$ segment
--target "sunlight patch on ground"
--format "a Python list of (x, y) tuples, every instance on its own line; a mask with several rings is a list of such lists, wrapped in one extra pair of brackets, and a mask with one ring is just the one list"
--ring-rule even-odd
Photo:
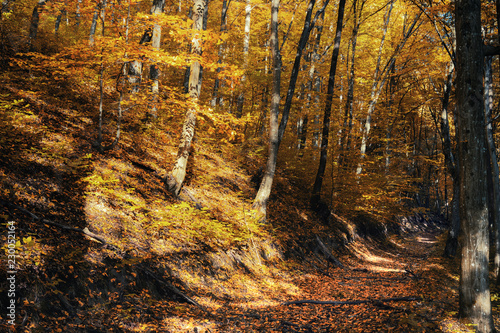
[(449, 333), (471, 333), (476, 331), (469, 325), (467, 325), (455, 318), (448, 317), (446, 318), (440, 322), (439, 327), (442, 332)]
[(407, 245), (399, 241), (400, 240), (394, 237), (393, 236), (390, 240), (391, 244), (392, 244), (398, 248), (404, 249), (408, 249)]
[(421, 243), (432, 244), (438, 243), (437, 242), (437, 240), (434, 240), (430, 238), (424, 237), (416, 237), (416, 240)]
[(367, 264), (363, 267), (369, 270), (367, 271), (378, 272), (394, 272), (398, 273), (405, 272), (405, 270), (396, 268), (392, 268), (379, 266)]
[[(168, 317), (163, 320), (164, 326), (166, 328), (168, 328), (168, 332), (216, 332), (217, 330), (218, 324), (210, 321), (206, 319), (196, 319), (188, 317), (189, 318), (183, 318), (177, 316), (173, 317)], [(178, 306), (175, 310), (182, 312), (182, 306)]]
[(394, 260), (382, 257), (375, 254), (371, 252), (370, 251), (365, 245), (358, 242), (348, 245), (348, 247), (353, 253), (358, 258), (364, 261), (367, 261), (371, 263), (378, 264), (393, 264)]

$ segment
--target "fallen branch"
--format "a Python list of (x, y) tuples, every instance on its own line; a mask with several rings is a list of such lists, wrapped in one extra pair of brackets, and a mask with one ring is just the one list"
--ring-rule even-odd
[(307, 300), (302, 300), (287, 302), (280, 304), (285, 306), (292, 305), (308, 304), (331, 305), (351, 305), (364, 304), (373, 303), (373, 304), (390, 302), (413, 301), (422, 301), (424, 298), (418, 297), (408, 296), (410, 297), (400, 297), (383, 299), (375, 300), (376, 299), (370, 300), (363, 300), (341, 301), (329, 301)]

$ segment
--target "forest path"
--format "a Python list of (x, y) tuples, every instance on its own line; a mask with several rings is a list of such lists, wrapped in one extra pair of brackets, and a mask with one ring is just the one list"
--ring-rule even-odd
[[(348, 269), (320, 267), (314, 262), (315, 270), (295, 277), (292, 282), (300, 288), (299, 292), (283, 302), (303, 300), (330, 301), (369, 301), (361, 304), (336, 305), (326, 304), (299, 304), (262, 307), (240, 307), (229, 303), (218, 311), (223, 316), (226, 324), (219, 328), (223, 331), (236, 332), (368, 332), (468, 332), (467, 327), (456, 319), (456, 312), (458, 308), (458, 261), (442, 258), (445, 235), (435, 231), (399, 236), (391, 236), (382, 244), (365, 240), (358, 240), (348, 245), (348, 251), (339, 258)], [(415, 297), (419, 300), (389, 301), (379, 301), (385, 299)]]

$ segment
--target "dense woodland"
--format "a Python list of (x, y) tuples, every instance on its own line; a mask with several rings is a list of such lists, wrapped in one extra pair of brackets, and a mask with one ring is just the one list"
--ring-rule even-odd
[[(1, 331), (9, 332), (494, 332), (500, 325), (500, 182), (497, 152), (498, 143), (499, 43), (500, 2), (469, 0), (325, 0), (321, 1), (201, 0), (2, 0), (0, 28), (0, 202), (2, 275), (16, 280), (1, 279)], [(15, 304), (15, 319), (9, 316), (9, 304)]]

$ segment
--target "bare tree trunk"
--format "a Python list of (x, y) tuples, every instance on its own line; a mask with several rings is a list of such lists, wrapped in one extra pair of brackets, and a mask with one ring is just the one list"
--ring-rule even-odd
[(63, 15), (66, 19), (66, 21), (68, 20), (67, 16), (67, 12), (66, 9), (61, 9), (59, 13), (56, 18), (54, 29), (55, 34), (57, 35), (59, 31), (61, 20), (62, 22)]
[[(189, 92), (189, 88), (190, 72), (191, 68), (189, 65), (186, 69), (184, 77), (184, 81), (183, 85), (184, 87), (184, 91), (187, 95)], [(206, 30), (207, 29), (208, 21), (208, 6), (209, 0), (205, 0), (205, 7), (203, 15), (202, 26), (202, 30)], [(201, 85), (203, 71), (203, 67), (201, 65), (200, 67), (199, 73), (199, 77), (200, 85)], [(193, 9), (190, 9), (189, 15), (188, 13), (189, 18), (192, 18), (193, 14)], [(191, 49), (191, 44), (189, 47), (190, 51)]]
[[(157, 104), (159, 89), (159, 78), (160, 72), (158, 63), (154, 63), (150, 65), (150, 75), (151, 83), (152, 103), (151, 110), (149, 116), (155, 119), (158, 115)], [(161, 27), (159, 24), (155, 23), (153, 27), (152, 38), (152, 47), (158, 51), (160, 50), (161, 42)], [(151, 12), (153, 16), (163, 13), (165, 4), (165, 0), (154, 0)]]
[[(141, 61), (137, 60), (134, 60), (128, 63), (128, 81), (131, 86), (131, 91), (129, 92), (135, 93), (139, 92), (142, 79), (142, 73), (143, 65)], [(140, 45), (151, 42), (153, 36), (153, 32), (151, 28), (145, 30), (139, 42), (139, 46)]]
[[(297, 123), (298, 127), (297, 135), (298, 139), (297, 147), (299, 150), (299, 157), (304, 156), (302, 151), (306, 146), (307, 135), (309, 123), (309, 111), (317, 106), (313, 103), (319, 103), (319, 93), (321, 86), (321, 79), (318, 74), (317, 67), (320, 60), (319, 48), (323, 30), (324, 10), (318, 17), (318, 24), (315, 24), (316, 32), (312, 49), (305, 57), (310, 64), (310, 67), (308, 71), (308, 79), (305, 89), (307, 89), (305, 112), (304, 109)], [(323, 1), (323, 7), (330, 1)]]
[(75, 25), (77, 28), (78, 29), (80, 25), (81, 21), (81, 17), (80, 8), (82, 1), (83, 0), (77, 0), (76, 6), (75, 19)]
[(245, 83), (247, 78), (246, 76), (246, 72), (248, 68), (248, 59), (250, 38), (250, 34), (251, 12), (252, 8), (250, 0), (246, 0), (246, 4), (245, 11), (246, 12), (245, 19), (244, 35), (243, 50), (244, 64), (243, 68), (245, 72), (244, 73), (241, 79), (241, 85), (242, 89), (238, 97), (237, 102), (237, 106), (236, 117), (240, 118), (243, 114), (243, 108), (245, 97)]
[(477, 0), (457, 0), (455, 6), (456, 33), (457, 37), (456, 60), (457, 72), (456, 89), (458, 117), (459, 176), (462, 190), (460, 194), (460, 210), (463, 233), (462, 244), (462, 254), (459, 299), (459, 317), (471, 320), (475, 325), (477, 332), (486, 333), (495, 332), (492, 318), (489, 283), (489, 271), (488, 267), (489, 249), (488, 217), (486, 155), (485, 121), (483, 91), (483, 67), (484, 59), (483, 42), (481, 36), (481, 2)]
[(491, 166), (491, 177), (489, 177), (491, 182), (492, 198), (493, 199), (489, 207), (491, 213), (493, 217), (493, 225), (495, 246), (494, 265), (494, 273), (497, 280), (497, 285), (500, 281), (500, 182), (499, 184), (500, 175), (496, 152), (491, 115), (493, 107), (493, 86), (492, 63), (492, 57), (485, 57), (485, 80), (484, 84), (485, 94), (485, 109), (486, 131), (488, 146), (489, 158)]
[(358, 12), (358, 1), (354, 0), (353, 7), (353, 14), (355, 22), (353, 27), (352, 34), (350, 41), (351, 47), (350, 64), (350, 69), (348, 73), (348, 87), (345, 112), (343, 126), (343, 130), (339, 152), (338, 164), (339, 168), (343, 167), (345, 160), (345, 152), (350, 150), (351, 142), (351, 134), (353, 123), (354, 84), (355, 80), (355, 64), (358, 33), (362, 22), (361, 20), (361, 16), (366, 0), (362, 0), (362, 1)]
[(320, 158), (319, 165), (312, 191), (311, 202), (312, 207), (316, 208), (320, 205), (321, 197), (321, 190), (326, 167), (329, 136), (330, 122), (331, 110), (333, 102), (333, 96), (335, 85), (335, 79), (337, 63), (340, 49), (340, 45), (343, 25), (344, 11), (346, 0), (340, 0), (338, 7), (337, 23), (331, 62), (325, 107), (324, 113), (321, 145), (320, 152)]
[[(269, 198), (275, 171), (279, 146), (283, 137), (285, 131), (294, 94), (301, 61), (302, 53), (305, 47), (311, 31), (317, 19), (325, 9), (329, 1), (326, 1), (324, 7), (317, 12), (313, 21), (311, 21), (315, 0), (311, 0), (309, 3), (302, 33), (299, 42), (290, 80), (281, 121), (278, 128), (274, 128), (277, 123), (278, 119), (280, 95), (280, 73), (277, 73), (278, 68), (281, 72), (281, 66), (277, 33), (274, 29), (277, 29), (277, 24), (274, 20), (276, 14), (276, 22), (279, 4), (278, 0), (274, 11), (274, 1), (273, 4), (271, 26), (271, 45), (274, 71), (273, 76), (273, 94), (271, 104), (270, 140), (269, 153), (265, 174), (260, 186), (253, 205), (261, 214), (260, 219), (265, 220), (267, 203)], [(274, 23), (276, 27), (273, 28)]]
[(278, 118), (279, 114), (280, 92), (281, 82), (281, 61), (278, 36), (278, 16), (280, 0), (272, 0), (271, 5), (271, 26), (270, 45), (272, 62), (273, 82), (270, 110), (269, 137), (269, 153), (265, 173), (254, 201), (253, 208), (257, 210), (260, 215), (259, 219), (265, 222), (266, 216), (267, 203), (270, 195), (276, 167), (279, 142), (278, 132), (279, 126), (279, 122)]
[(442, 101), (441, 119), (440, 123), (442, 139), (443, 152), (445, 159), (446, 168), (453, 181), (453, 193), (451, 217), (451, 221), (446, 244), (444, 252), (444, 256), (450, 257), (454, 257), (458, 248), (458, 239), (460, 228), (460, 211), (459, 206), (460, 188), (460, 184), (458, 176), (458, 169), (457, 162), (452, 151), (449, 121), (449, 101), (452, 87), (452, 83), (454, 68), (453, 61), (450, 61), (450, 69), (446, 79), (446, 83), (444, 89), (444, 93)]
[[(192, 63), (190, 68), (189, 89), (189, 95), (191, 102), (187, 112), (181, 135), (179, 148), (176, 163), (171, 172), (166, 178), (167, 189), (176, 196), (179, 194), (185, 178), (188, 159), (190, 153), (191, 145), (195, 132), (196, 117), (198, 105), (197, 105), (201, 88), (200, 75), (201, 65), (197, 60)], [(194, 35), (192, 41), (192, 54), (201, 55), (202, 51), (202, 47), (200, 35), (195, 31), (201, 31), (203, 28), (203, 18), (205, 10), (206, 2), (202, 0), (195, 0), (193, 7), (193, 31)]]
[(458, 238), (460, 230), (460, 207), (459, 203), (460, 191), (460, 184), (457, 176), (456, 178), (453, 179), (453, 194), (451, 212), (451, 220), (447, 239), (444, 252), (444, 256), (450, 257), (454, 257), (458, 249)]
[[(106, 5), (106, 0), (101, 0), (96, 6), (89, 34), (89, 43), (92, 47), (94, 45), (95, 37), (95, 35), (99, 17), (101, 18), (102, 22), (104, 22), (105, 11)], [(102, 29), (104, 30), (104, 24), (102, 24)], [(101, 33), (104, 35), (104, 31)]]
[(38, 32), (40, 17), (40, 13), (43, 9), (48, 0), (38, 0), (37, 4), (34, 8), (32, 14), (29, 31), (28, 48), (28, 52), (33, 52), (34, 50), (34, 43), (36, 39)]
[[(356, 172), (357, 176), (361, 174), (363, 166), (362, 161), (365, 157), (368, 138), (370, 132), (372, 119), (372, 115), (374, 111), (380, 95), (390, 72), (388, 71), (394, 64), (399, 53), (415, 30), (415, 26), (420, 18), (421, 13), (418, 13), (415, 17), (413, 22), (408, 29), (404, 29), (405, 33), (402, 39), (391, 56), (389, 58), (383, 70), (379, 74), (379, 70), (376, 69), (374, 76), (374, 80), (369, 104), (367, 113), (367, 117), (362, 135), (361, 151), (360, 158), (361, 159)], [(384, 36), (387, 29), (386, 25), (384, 23)], [(377, 62), (377, 68), (380, 60), (380, 52)], [(380, 51), (381, 49), (382, 51), (383, 41), (382, 39)], [(391, 9), (393, 3), (391, 1)], [(386, 22), (388, 25), (388, 18)]]
[[(219, 91), (221, 84), (218, 75), (221, 71), (221, 68), (218, 66), (216, 70), (217, 75), (215, 79), (211, 102), (212, 108), (218, 105), (222, 105), (222, 99)], [(227, 13), (230, 1), (223, 0), (222, 5), (221, 16), (221, 20), (220, 31), (224, 33), (227, 29)], [(219, 59), (218, 60), (218, 64), (221, 64), (226, 46), (226, 43), (222, 43), (219, 47), (218, 54)]]
[[(373, 113), (378, 95), (377, 93), (381, 91), (382, 84), (380, 84), (382, 73), (380, 73), (380, 65), (384, 43), (388, 28), (391, 14), (393, 8), (394, 0), (390, 2), (384, 17), (383, 33), (379, 48), (377, 61), (374, 74), (369, 105), (367, 113), (367, 117), (365, 123), (365, 127), (362, 134), (361, 150), (361, 161), (365, 157), (368, 136), (370, 132), (371, 128), (371, 124), (372, 114)], [(357, 169), (356, 174), (361, 174), (362, 170), (362, 164), (360, 160), (360, 162)]]

